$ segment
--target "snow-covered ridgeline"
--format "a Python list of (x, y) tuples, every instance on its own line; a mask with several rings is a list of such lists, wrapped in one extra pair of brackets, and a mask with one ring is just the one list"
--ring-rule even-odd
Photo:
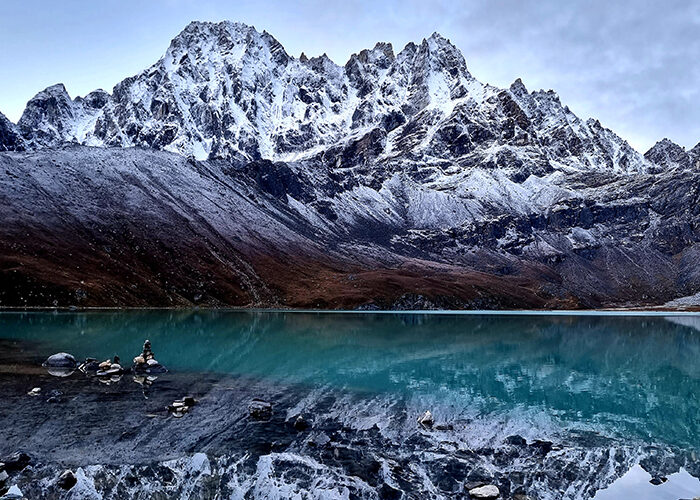
[[(461, 51), (437, 33), (417, 44), (410, 43), (396, 55), (390, 43), (382, 43), (353, 55), (343, 67), (325, 57), (291, 57), (273, 36), (241, 23), (192, 22), (171, 43), (164, 56), (150, 68), (117, 84), (110, 95), (100, 89), (82, 98), (71, 99), (63, 85), (55, 85), (34, 96), (16, 126), (0, 119), (0, 141), (5, 149), (34, 148), (72, 142), (93, 146), (141, 146), (175, 152), (197, 158), (229, 158), (245, 161), (264, 159), (291, 161), (315, 157), (332, 148), (342, 148), (372, 132), (378, 134), (380, 149), (372, 162), (386, 162), (402, 158), (415, 162), (440, 160), (531, 172), (556, 168), (591, 169), (623, 173), (651, 171), (669, 166), (690, 166), (691, 161), (668, 164), (666, 155), (640, 155), (627, 143), (595, 120), (582, 121), (567, 108), (552, 91), (529, 92), (519, 79), (507, 90), (480, 83), (470, 74)], [(700, 158), (699, 147), (692, 158)]]

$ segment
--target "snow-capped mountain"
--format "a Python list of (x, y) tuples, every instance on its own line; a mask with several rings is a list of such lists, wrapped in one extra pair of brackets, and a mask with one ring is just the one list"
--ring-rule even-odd
[(117, 84), (111, 94), (101, 90), (72, 99), (63, 85), (54, 85), (34, 96), (16, 126), (0, 115), (0, 156), (0, 213), (4, 222), (0, 249), (18, 294), (0, 293), (2, 303), (73, 303), (79, 288), (82, 303), (160, 304), (181, 303), (284, 305), (327, 307), (597, 307), (601, 305), (656, 304), (700, 291), (700, 272), (695, 265), (700, 234), (697, 222), (700, 145), (688, 151), (664, 139), (643, 156), (596, 120), (581, 120), (551, 91), (528, 91), (520, 79), (504, 90), (479, 82), (469, 71), (461, 52), (438, 33), (396, 53), (387, 42), (356, 54), (342, 67), (325, 56), (293, 58), (271, 35), (242, 24), (193, 22), (172, 41), (165, 55), (150, 68)]
[(509, 166), (514, 163), (596, 168), (624, 172), (647, 170), (650, 164), (621, 139), (595, 121), (582, 121), (566, 108), (552, 91), (529, 93), (520, 80), (504, 90), (480, 83), (470, 74), (461, 52), (437, 33), (417, 44), (410, 43), (395, 56), (392, 46), (383, 42), (352, 56), (343, 68), (324, 56), (292, 58), (272, 36), (244, 24), (228, 22), (214, 23), (193, 22), (172, 41), (165, 55), (149, 69), (116, 85), (111, 95), (99, 90), (73, 101), (62, 84), (53, 85), (33, 97), (17, 125), (32, 146), (51, 146), (70, 141), (92, 146), (141, 146), (180, 153), (200, 160), (210, 158), (267, 159), (277, 161), (303, 158), (374, 131), (381, 144), (376, 153), (387, 161), (409, 153), (427, 160), (489, 161), (496, 166)]

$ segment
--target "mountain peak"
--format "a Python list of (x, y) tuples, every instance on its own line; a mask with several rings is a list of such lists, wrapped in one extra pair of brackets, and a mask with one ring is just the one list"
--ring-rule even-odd
[(664, 169), (681, 168), (689, 168), (691, 165), (691, 160), (689, 155), (682, 146), (675, 143), (668, 138), (664, 138), (658, 142), (643, 155), (646, 159)]

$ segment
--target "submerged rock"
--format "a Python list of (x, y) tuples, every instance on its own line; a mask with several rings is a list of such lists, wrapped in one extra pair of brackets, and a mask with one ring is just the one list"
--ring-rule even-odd
[(259, 399), (253, 399), (249, 406), (249, 416), (254, 420), (269, 420), (272, 415), (272, 404), (263, 400)]
[(56, 482), (57, 486), (65, 490), (69, 490), (74, 487), (77, 482), (77, 479), (72, 471), (68, 470), (64, 471)]
[(497, 486), (493, 485), (484, 485), (469, 490), (469, 494), (471, 498), (478, 499), (494, 499), (499, 497), (500, 492)]

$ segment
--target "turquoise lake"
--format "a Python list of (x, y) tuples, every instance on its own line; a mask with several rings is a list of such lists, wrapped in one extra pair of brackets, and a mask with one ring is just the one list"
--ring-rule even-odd
[[(429, 408), (438, 422), (450, 424), (454, 446), (499, 448), (507, 436), (518, 435), (529, 441), (548, 440), (585, 453), (620, 446), (629, 454), (606, 483), (568, 489), (562, 498), (606, 498), (614, 486), (642, 498), (677, 498), (693, 493), (699, 465), (692, 460), (700, 446), (700, 317), (692, 315), (474, 314), (269, 312), (247, 311), (97, 311), (93, 312), (9, 312), (0, 314), (0, 340), (39, 360), (57, 351), (67, 351), (79, 359), (92, 356), (102, 360), (118, 354), (125, 361), (138, 353), (145, 339), (150, 339), (159, 362), (171, 371), (160, 379), (178, 376), (225, 378), (276, 387), (290, 387), (286, 394), (300, 394), (290, 406), (306, 404), (309, 409), (332, 394), (333, 402), (327, 414), (348, 419), (344, 425), (360, 430), (375, 425), (391, 437), (414, 430), (416, 415)], [(623, 484), (641, 463), (661, 454), (674, 463), (663, 475), (671, 480), (658, 487), (645, 483), (637, 490)], [(557, 494), (535, 480), (528, 483), (543, 498), (555, 498)], [(607, 441), (602, 444), (589, 437), (583, 445), (580, 436), (596, 436)]]

